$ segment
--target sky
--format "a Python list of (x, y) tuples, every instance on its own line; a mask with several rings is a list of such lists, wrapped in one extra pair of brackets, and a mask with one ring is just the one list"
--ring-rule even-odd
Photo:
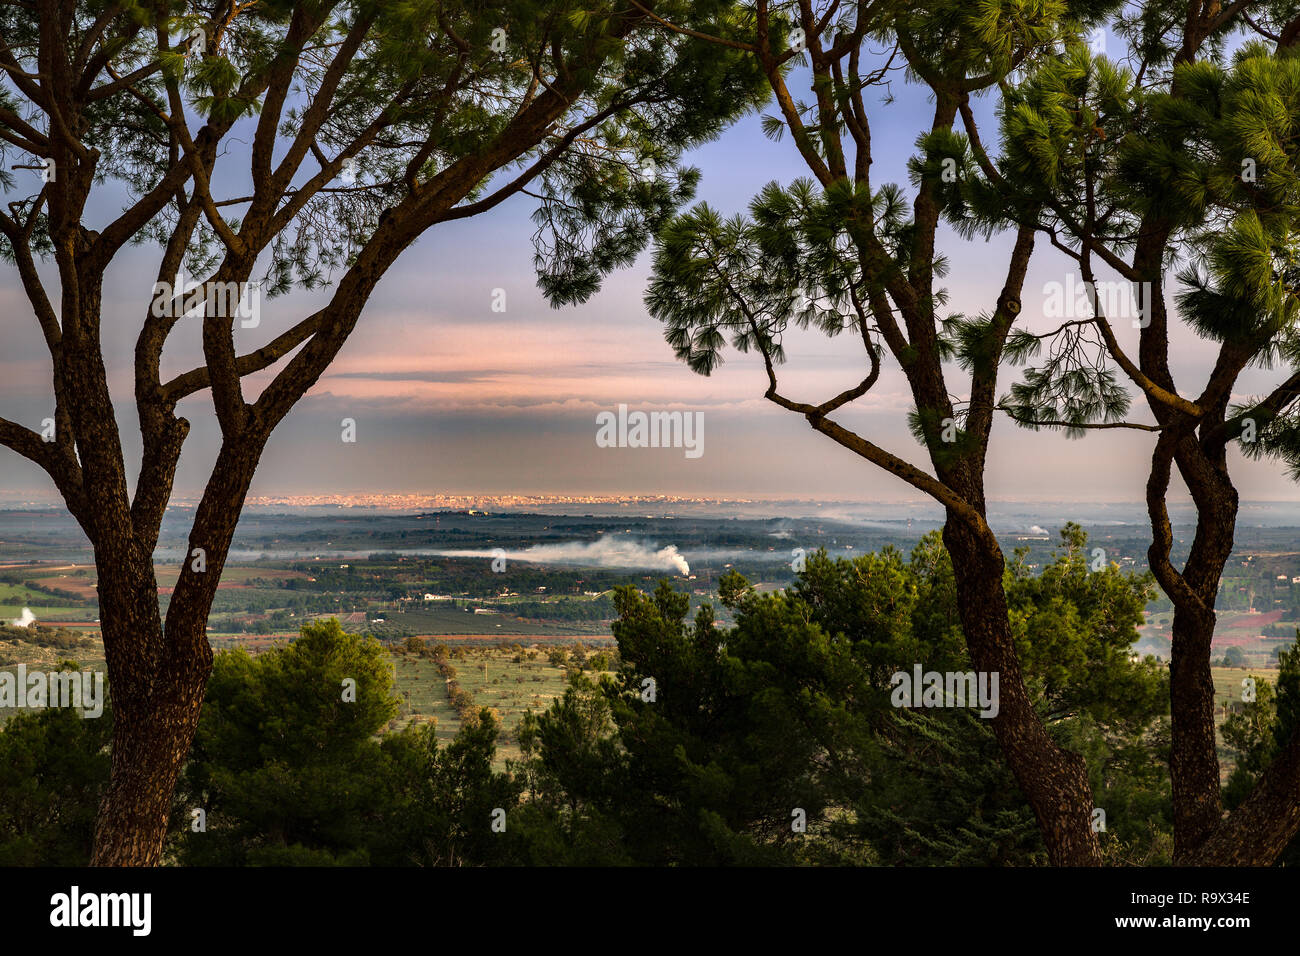
[[(436, 226), (407, 251), (383, 279), (335, 364), (278, 428), (260, 464), (250, 495), (271, 496), (383, 493), (516, 494), (618, 494), (885, 501), (917, 499), (917, 491), (813, 431), (803, 419), (762, 399), (767, 382), (759, 360), (728, 350), (722, 368), (703, 378), (679, 363), (641, 300), (649, 275), (650, 253), (606, 279), (600, 292), (582, 306), (552, 310), (536, 288), (532, 262), (532, 200), (521, 195), (476, 218)], [(1153, 439), (1149, 433), (1111, 429), (1074, 442), (1056, 434), (1027, 432), (1002, 419), (994, 428), (987, 474), (988, 494), (996, 500), (1097, 502), (1141, 500)], [(775, 144), (764, 137), (753, 114), (686, 158), (703, 173), (696, 199), (734, 215), (770, 180), (786, 183), (808, 173), (788, 139)], [(133, 341), (151, 295), (158, 250), (141, 246), (124, 251), (110, 272), (104, 298), (104, 345), (128, 462), (139, 461), (139, 431), (131, 398)], [(53, 411), (48, 356), (13, 268), (0, 263), (0, 414), (35, 428)], [(810, 332), (791, 335), (780, 379), (783, 393), (799, 401), (822, 401), (863, 378), (866, 358), (860, 342), (846, 335), (831, 339)], [(1008, 237), (966, 241), (945, 229), (940, 246), (949, 261), (949, 311), (975, 315), (992, 307), (1001, 288), (1010, 244)], [(598, 447), (597, 415), (621, 405), (633, 410), (703, 413), (703, 454), (689, 458), (681, 448)], [(894, 104), (873, 108), (874, 181), (907, 183), (905, 164), (932, 109), (924, 90), (897, 78)], [(888, 367), (875, 388), (836, 419), (915, 463), (926, 459), (904, 424), (911, 401), (901, 374)], [(179, 406), (193, 424), (175, 484), (178, 497), (199, 495), (216, 453), (218, 431), (205, 393)], [(1066, 281), (1070, 263), (1041, 241), (1027, 280), (1022, 323), (1038, 332), (1052, 328), (1050, 285)], [(263, 302), (259, 327), (235, 330), (239, 351), (253, 350), (318, 307), (325, 294), (297, 292)], [(1300, 500), (1300, 489), (1274, 464), (1247, 462), (1234, 452), (1233, 470), (1243, 500)], [(1180, 327), (1173, 350), (1175, 377), (1185, 395), (1199, 392), (1213, 358), (1213, 346)], [(0, 489), (8, 496), (54, 497), (52, 485), (38, 468), (0, 448)], [(164, 377), (193, 366), (199, 354), (197, 321), (181, 322), (164, 357)], [(1278, 372), (1247, 374), (1242, 385), (1257, 394), (1270, 389)], [(994, 139), (990, 102), (978, 103), (986, 140)], [(1122, 346), (1135, 351), (1138, 332), (1119, 325)], [(249, 397), (270, 379), (266, 373), (245, 380)], [(342, 441), (344, 418), (354, 419), (356, 442)], [(1135, 420), (1150, 421), (1140, 396), (1135, 396)], [(505, 311), (492, 311), (496, 289), (505, 290)], [(123, 197), (108, 196), (99, 212), (109, 215)], [(1001, 393), (1019, 370), (1003, 368)]]

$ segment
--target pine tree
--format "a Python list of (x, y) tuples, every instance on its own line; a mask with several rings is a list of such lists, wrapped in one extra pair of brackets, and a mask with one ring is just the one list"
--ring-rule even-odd
[[(1065, 55), (1118, 4), (1104, 2), (938, 3), (754, 4), (754, 19), (711, 38), (716, 47), (744, 50), (763, 67), (777, 110), (762, 123), (770, 138), (790, 135), (812, 178), (767, 186), (750, 204), (748, 215), (724, 219), (705, 205), (674, 219), (661, 233), (646, 302), (680, 359), (702, 375), (715, 370), (727, 345), (762, 356), (766, 373), (765, 399), (802, 417), (818, 432), (934, 499), (945, 508), (944, 544), (954, 559), (961, 623), (974, 667), (1000, 676), (1001, 710), (992, 723), (1000, 746), (1035, 813), (1053, 862), (1091, 866), (1101, 861), (1099, 841), (1090, 828), (1092, 802), (1084, 759), (1054, 741), (1033, 706), (1013, 637), (1003, 582), (1005, 557), (986, 519), (985, 467), (997, 401), (998, 370), (1021, 309), (1024, 282), (1037, 235), (1028, 210), (1006, 209), (997, 223), (973, 224), (963, 235), (1003, 228), (1015, 235), (999, 294), (979, 316), (944, 314), (946, 257), (939, 247), (942, 219), (967, 220), (969, 206), (981, 200), (972, 97), (998, 90), (1012, 73)], [(867, 104), (890, 79), (897, 59), (932, 95), (935, 110), (918, 131), (918, 151), (909, 165), (912, 189), (873, 180), (872, 130), (881, 109)], [(791, 325), (851, 337), (862, 350), (863, 377), (858, 385), (819, 401), (800, 401), (782, 392), (777, 371), (785, 359), (784, 338)], [(925, 457), (919, 465), (840, 423), (836, 413), (871, 395), (886, 362), (893, 362), (905, 377), (914, 402), (908, 421)], [(807, 79), (810, 99), (797, 99), (790, 86)], [(871, 52), (882, 40), (890, 51), (882, 57)]]
[[(1008, 341), (1007, 358), (1031, 364), (1000, 406), (1024, 427), (1062, 429), (1074, 438), (1095, 429), (1120, 428), (1151, 432), (1155, 438), (1145, 494), (1153, 538), (1148, 563), (1174, 609), (1171, 661), (1172, 750), (1170, 767), (1175, 819), (1175, 861), (1184, 864), (1268, 864), (1300, 829), (1300, 734), (1282, 748), (1249, 797), (1225, 819), (1216, 742), (1210, 654), (1221, 575), (1232, 550), (1239, 503), (1228, 449), (1253, 458), (1274, 457), (1300, 478), (1300, 341), (1296, 337), (1300, 168), (1291, 119), (1300, 96), (1299, 19), (1266, 3), (1203, 8), (1171, 32), (1153, 29), (1163, 15), (1160, 5), (1148, 3), (1115, 22), (1118, 37), (1128, 45), (1127, 65), (1082, 47), (1044, 64), (1002, 98), (1000, 157), (977, 153), (985, 180), (979, 201), (972, 203), (970, 224), (1001, 221), (1009, 210), (1044, 234), (1080, 274), (1091, 301), (1066, 321), (1041, 332), (1017, 330)], [(1179, 391), (1170, 362), (1178, 320), (1217, 348), (1209, 377)], [(1197, 508), (1191, 548), (1181, 569), (1170, 557), (1175, 541), (1166, 503), (1175, 467)], [(1273, 390), (1239, 405), (1232, 403), (1251, 367), (1280, 367)], [(1117, 314), (1115, 298), (1102, 291), (1133, 288), (1140, 312)], [(1129, 387), (1142, 393), (1152, 421), (1130, 417)], [(1140, 330), (1136, 356), (1121, 343), (1129, 320)], [(1229, 54), (1226, 40), (1237, 30), (1251, 38)]]
[[(19, 279), (52, 358), (53, 426), (41, 431), (0, 418), (0, 442), (45, 469), (94, 547), (114, 716), (112, 779), (97, 825), (95, 864), (157, 864), (172, 791), (195, 728), (213, 656), (204, 627), (247, 490), (270, 435), (356, 331), (369, 295), (400, 254), (435, 225), (480, 214), (523, 191), (538, 197), (538, 271), (542, 289), (556, 304), (588, 297), (606, 272), (632, 260), (652, 228), (689, 196), (698, 174), (677, 162), (683, 148), (704, 138), (753, 101), (758, 73), (745, 58), (698, 47), (661, 31), (638, 4), (444, 0), (266, 0), (221, 4), (85, 0), (0, 3), (0, 183), (11, 197), (0, 215), (0, 251)], [(160, 247), (154, 291), (139, 297), (133, 381), (144, 452), (128, 464), (116, 421), (103, 350), (102, 282), (123, 249), (138, 241)], [(198, 393), (210, 393), (222, 442), (191, 527), (187, 557), (163, 620), (151, 558), (190, 424), (177, 405)], [(159, 371), (164, 346), (189, 312), (201, 329), (204, 363), (166, 380)], [(249, 305), (296, 287), (328, 284), (333, 287), (323, 307), (306, 316), (248, 315)], [(727, 2), (674, 2), (658, 4), (663, 14), (705, 28), (734, 14)], [(198, 294), (171, 288), (181, 269), (205, 278)], [(254, 400), (245, 393), (244, 377), (267, 370), (271, 379)], [(268, 334), (245, 352), (245, 336), (265, 318)]]

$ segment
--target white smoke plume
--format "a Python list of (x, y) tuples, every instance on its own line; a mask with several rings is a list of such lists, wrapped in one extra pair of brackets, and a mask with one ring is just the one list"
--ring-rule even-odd
[[(572, 564), (591, 567), (638, 568), (673, 570), (683, 576), (690, 575), (689, 564), (674, 544), (656, 550), (644, 544), (606, 535), (593, 542), (576, 542), (535, 545), (519, 551), (505, 551), (506, 559), (535, 563)], [(492, 549), (479, 550), (442, 550), (434, 553), (447, 557), (493, 557)]]
[(20, 617), (11, 621), (12, 625), (19, 628), (26, 628), (36, 621), (36, 617), (28, 607), (23, 607)]

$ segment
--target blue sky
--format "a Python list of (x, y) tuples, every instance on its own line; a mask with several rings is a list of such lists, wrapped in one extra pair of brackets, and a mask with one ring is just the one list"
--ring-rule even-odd
[[(757, 360), (730, 351), (722, 368), (706, 379), (677, 362), (642, 302), (650, 255), (608, 279), (599, 294), (583, 306), (553, 311), (537, 291), (532, 266), (532, 200), (518, 196), (480, 218), (434, 227), (387, 274), (337, 362), (278, 429), (262, 461), (251, 494), (276, 495), (377, 492), (648, 494), (889, 500), (917, 498), (915, 491), (811, 430), (802, 419), (762, 400), (765, 378)], [(1027, 500), (1129, 501), (1141, 498), (1152, 439), (1147, 433), (1110, 431), (1072, 442), (1059, 435), (1027, 433), (1002, 420), (995, 429), (988, 471), (990, 497)], [(743, 211), (751, 196), (770, 180), (787, 182), (807, 172), (789, 142), (771, 143), (753, 115), (688, 157), (703, 173), (698, 197), (728, 214)], [(0, 367), (0, 414), (36, 427), (51, 411), (48, 358), (12, 268), (0, 268), (0, 314), (5, 315)], [(156, 249), (128, 249), (111, 271), (105, 297), (104, 345), (129, 460), (138, 457), (138, 433), (131, 399), (130, 355), (156, 270)], [(596, 414), (618, 406), (704, 412), (704, 455), (689, 460), (680, 449), (597, 448)], [(782, 391), (799, 400), (822, 400), (863, 377), (861, 343), (802, 332), (790, 337)], [(991, 307), (1001, 286), (1010, 241), (965, 241), (946, 231), (941, 245), (950, 262), (950, 311), (974, 314)], [(897, 77), (893, 105), (874, 108), (875, 178), (906, 183), (905, 163), (931, 110), (925, 91)], [(871, 393), (838, 419), (917, 463), (925, 459), (904, 425), (910, 401), (901, 376), (890, 370)], [(197, 396), (180, 407), (193, 426), (176, 484), (178, 495), (197, 494), (216, 451), (216, 428), (207, 396)], [(256, 347), (313, 310), (323, 293), (296, 293), (263, 303), (261, 327), (236, 332), (240, 349)], [(1067, 261), (1041, 243), (1026, 286), (1024, 324), (1036, 330), (1051, 328), (1039, 290), (1066, 277)], [(1298, 491), (1275, 464), (1234, 463), (1243, 499), (1296, 500)], [(1180, 330), (1174, 371), (1185, 393), (1200, 391), (1214, 348)], [(43, 474), (11, 453), (0, 453), (0, 489), (19, 494), (53, 494)], [(197, 327), (181, 327), (168, 348), (165, 371), (182, 371), (197, 359)], [(356, 419), (357, 442), (341, 442), (341, 419)], [(994, 138), (988, 101), (980, 104), (986, 139)], [(506, 290), (506, 312), (491, 310), (494, 288)], [(1262, 392), (1273, 378), (1260, 373), (1243, 384)], [(1003, 392), (1018, 372), (1004, 369)]]

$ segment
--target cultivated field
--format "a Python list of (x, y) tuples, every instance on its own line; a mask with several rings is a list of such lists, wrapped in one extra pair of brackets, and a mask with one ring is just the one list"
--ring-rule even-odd
[[(548, 657), (555, 647), (537, 645), (518, 650), (507, 647), (455, 647), (452, 654), (464, 654), (450, 660), (461, 688), (473, 696), (476, 708), (487, 707), (496, 711), (502, 726), (502, 735), (498, 742), (497, 765), (520, 755), (514, 729), (526, 711), (540, 712), (546, 709), (555, 698), (563, 694), (566, 684), (566, 668), (552, 664)], [(449, 700), (445, 681), (433, 659), (402, 653), (393, 656), (397, 691), (403, 707), (395, 725), (430, 719), (436, 720), (439, 741), (445, 743), (454, 737), (460, 726), (459, 716)], [(598, 674), (588, 669), (589, 676), (596, 678)]]

